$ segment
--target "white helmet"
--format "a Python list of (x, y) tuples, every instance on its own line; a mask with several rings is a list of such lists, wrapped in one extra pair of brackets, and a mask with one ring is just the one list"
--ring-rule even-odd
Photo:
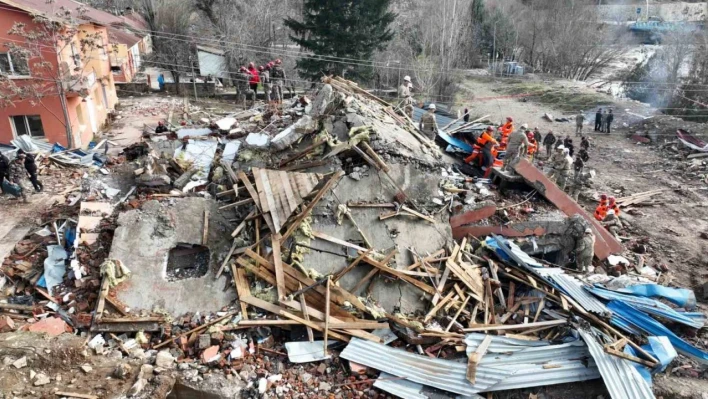
[(407, 82), (411, 82), (411, 80), (410, 76), (405, 76), (403, 80)]
[(521, 127), (523, 129), (528, 129), (528, 124), (524, 123), (526, 124), (522, 124)]
[(430, 105), (429, 103), (428, 109), (430, 110), (434, 110), (436, 109), (436, 105), (432, 103)]
[(584, 234), (591, 234), (593, 233), (592, 229), (588, 227), (589, 228), (586, 228), (584, 232), (586, 233)]

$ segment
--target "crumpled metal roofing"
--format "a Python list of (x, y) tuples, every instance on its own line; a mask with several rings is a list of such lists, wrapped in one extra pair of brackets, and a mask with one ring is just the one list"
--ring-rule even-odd
[[(436, 392), (433, 394), (426, 392), (432, 390), (423, 385), (405, 379), (401, 379), (390, 374), (382, 372), (374, 384), (374, 387), (381, 389), (403, 399), (426, 399), (447, 397), (452, 398), (458, 397), (455, 394), (446, 395)], [(471, 396), (465, 396), (465, 399), (485, 399), (481, 396), (475, 394)]]
[(602, 346), (598, 343), (595, 335), (587, 331), (579, 330), (580, 335), (586, 343), (590, 353), (593, 357), (608, 390), (613, 399), (646, 399), (655, 398), (651, 388), (648, 384), (641, 376), (632, 364), (627, 360), (605, 353)]
[(340, 357), (399, 377), (403, 377), (411, 381), (462, 395), (472, 395), (486, 391), (491, 387), (514, 374), (514, 371), (493, 368), (485, 366), (478, 367), (476, 381), (474, 385), (467, 381), (466, 376), (467, 363), (450, 361), (418, 355), (376, 343), (356, 338), (352, 338), (346, 348), (341, 352)]
[[(600, 374), (592, 359), (585, 343), (581, 340), (560, 344), (552, 344), (547, 341), (530, 341), (498, 336), (492, 336), (492, 341), (486, 354), (479, 364), (500, 370), (515, 371), (512, 375), (491, 387), (487, 391), (498, 391), (575, 382), (600, 378)], [(466, 335), (465, 340), (468, 356), (480, 345), (485, 338), (485, 334), (474, 333)], [(544, 366), (553, 366), (553, 368), (544, 368)]]
[(587, 311), (603, 316), (610, 316), (611, 313), (602, 302), (586, 291), (583, 287), (583, 283), (572, 276), (565, 274), (557, 274), (548, 276), (548, 277), (554, 281), (562, 290), (564, 292), (571, 297), (581, 306)]

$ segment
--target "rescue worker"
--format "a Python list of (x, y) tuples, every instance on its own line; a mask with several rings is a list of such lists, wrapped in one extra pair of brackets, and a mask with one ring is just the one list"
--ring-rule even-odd
[(409, 118), (413, 119), (413, 99), (411, 95), (411, 89), (412, 85), (410, 76), (405, 76), (403, 83), (399, 86), (398, 91), (398, 95), (400, 103), (404, 112)]
[(565, 148), (561, 145), (556, 148), (556, 150), (549, 160), (550, 171), (548, 175), (549, 179), (555, 182), (557, 181), (560, 175), (561, 171), (561, 164), (565, 157), (564, 150)]
[(564, 156), (558, 165), (559, 172), (559, 176), (557, 180), (557, 185), (561, 190), (565, 190), (566, 186), (569, 182), (571, 175), (573, 167), (573, 161), (569, 154), (569, 150), (566, 148), (562, 151), (564, 152)]
[(595, 220), (602, 221), (605, 219), (608, 211), (608, 198), (606, 194), (601, 194), (600, 198), (600, 202), (594, 213)]
[(609, 109), (609, 112), (607, 116), (606, 123), (606, 133), (610, 134), (611, 132), (611, 125), (614, 119), (613, 109)]
[(438, 127), (436, 119), (434, 114), (436, 110), (436, 105), (431, 103), (428, 107), (428, 112), (422, 115), (419, 124), (419, 129), (427, 138), (431, 140), (435, 140), (438, 131)]
[(571, 157), (573, 157), (574, 153), (574, 145), (572, 139), (569, 137), (568, 136), (564, 142), (564, 147), (568, 150)]
[(581, 110), (579, 114), (576, 117), (576, 136), (581, 135), (582, 135), (583, 124), (585, 120), (585, 116), (583, 115), (583, 111)]
[(616, 201), (615, 197), (611, 196), (608, 200), (608, 213), (610, 209), (611, 210), (615, 212), (614, 213), (618, 218), (620, 215), (620, 209), (616, 202)]
[(4, 154), (0, 153), (0, 189), (4, 194), (4, 189), (2, 188), (2, 184), (6, 178), (9, 182), (9, 175), (10, 161)]
[(534, 131), (533, 132), (535, 141), (540, 145), (541, 142), (542, 144), (543, 139), (542, 135), (538, 127), (534, 127)]
[(26, 153), (20, 148), (17, 152), (18, 156), (20, 155), (24, 155), (24, 165), (26, 170), (29, 175), (30, 182), (31, 182), (36, 192), (40, 192), (43, 191), (43, 184), (38, 180), (37, 175), (37, 167), (34, 155)]
[(10, 182), (19, 186), (20, 193), (25, 203), (29, 202), (27, 196), (27, 186), (26, 182), (27, 174), (24, 164), (25, 158), (25, 154), (18, 154), (16, 158), (11, 162), (9, 170), (9, 180)]
[(270, 73), (269, 68), (262, 66), (258, 67), (259, 72), (260, 82), (264, 90), (266, 100), (269, 104), (271, 100), (271, 86)]
[(619, 233), (623, 226), (617, 214), (611, 208), (607, 213), (606, 217), (602, 221), (603, 226), (620, 242), (620, 237)]
[(507, 144), (509, 135), (514, 131), (513, 117), (506, 117), (506, 123), (499, 127), (498, 131), (502, 134), (499, 141), (500, 149), (502, 150), (506, 149)]
[(482, 146), (482, 170), (486, 173), (484, 173), (483, 177), (486, 178), (490, 175), (495, 161), (495, 157), (492, 151), (494, 146), (500, 145), (492, 136), (494, 129), (492, 126), (488, 126), (487, 130), (481, 134), (478, 140), (478, 144)]
[(526, 133), (529, 143), (527, 151), (527, 157), (529, 161), (533, 162), (536, 151), (537, 153), (538, 144), (536, 140), (535, 139), (533, 132), (529, 131)]
[(582, 136), (581, 138), (580, 147), (582, 149), (589, 150), (590, 145), (589, 141), (586, 136)]
[(551, 157), (553, 145), (557, 142), (556, 138), (551, 130), (549, 130), (545, 137), (543, 139), (543, 144), (546, 148), (546, 158), (548, 159)]
[(589, 155), (587, 151), (583, 148), (581, 148), (578, 153), (577, 155), (582, 161), (586, 163), (589, 159)]
[(595, 132), (600, 131), (601, 127), (602, 117), (602, 108), (599, 108), (595, 115)]
[(607, 130), (607, 125), (608, 115), (606, 111), (604, 110), (603, 110), (601, 119), (601, 123), (600, 132), (601, 132), (605, 133)]
[[(247, 98), (251, 97), (251, 91), (249, 85), (250, 76), (245, 66), (241, 66), (238, 74), (236, 77), (236, 81), (238, 93), (238, 103), (243, 106), (246, 106), (246, 102)], [(255, 91), (252, 95), (255, 102)]]
[(576, 241), (576, 246), (575, 250), (577, 269), (582, 272), (592, 272), (592, 264), (594, 253), (595, 237), (591, 228), (589, 227), (585, 229), (585, 230), (582, 238)]
[(469, 112), (470, 112), (468, 108), (464, 108), (463, 115), (463, 121), (466, 123), (468, 123), (470, 118)]
[(569, 195), (576, 201), (582, 188), (582, 175), (584, 168), (584, 161), (577, 155), (573, 163), (573, 173), (574, 171), (572, 182), (571, 182)]
[(249, 74), (249, 84), (250, 90), (254, 91), (254, 102), (257, 95), (257, 89), (260, 82), (260, 78), (259, 73), (255, 66), (254, 62), (249, 62), (247, 70)]
[(504, 156), (502, 171), (508, 171), (510, 167), (515, 164), (522, 154), (526, 154), (530, 143), (527, 135), (520, 130), (517, 130), (509, 135), (505, 158)]
[(277, 103), (282, 104), (283, 100), (283, 88), (285, 84), (284, 81), (286, 79), (286, 75), (284, 70), (282, 66), (282, 62), (280, 59), (276, 59), (274, 62), (271, 73), (271, 79), (273, 86), (273, 98)]
[(169, 130), (165, 125), (163, 121), (158, 121), (158, 124), (156, 128), (155, 127), (155, 132), (156, 134), (160, 133), (164, 133), (169, 131)]

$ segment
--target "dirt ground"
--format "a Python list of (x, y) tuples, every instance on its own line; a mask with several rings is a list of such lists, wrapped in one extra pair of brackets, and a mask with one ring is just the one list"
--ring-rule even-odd
[[(607, 95), (605, 101), (612, 102), (616, 116), (614, 128), (611, 134), (595, 133), (593, 129), (594, 119), (585, 123), (584, 131), (591, 138), (590, 159), (586, 166), (597, 171), (594, 189), (587, 192), (580, 202), (592, 213), (597, 203), (587, 196), (598, 197), (601, 192), (620, 197), (660, 188), (667, 190), (652, 199), (664, 205), (639, 208), (640, 216), (623, 215), (630, 226), (631, 238), (623, 243), (630, 248), (636, 240), (647, 237), (649, 249), (645, 255), (646, 264), (650, 266), (666, 264), (673, 275), (676, 285), (693, 289), (699, 301), (703, 301), (703, 286), (708, 280), (708, 259), (705, 255), (708, 249), (708, 241), (700, 237), (700, 233), (708, 230), (708, 187), (700, 181), (684, 179), (675, 166), (675, 161), (666, 159), (655, 145), (637, 144), (628, 138), (634, 132), (646, 128), (656, 130), (660, 141), (674, 141), (676, 128), (692, 128), (699, 134), (704, 133), (706, 127), (667, 118), (654, 118), (641, 122), (635, 114), (648, 115), (648, 108), (635, 102), (614, 100)], [(555, 117), (569, 117), (575, 113), (538, 103), (531, 97), (504, 98), (488, 99), (503, 96), (499, 91), (506, 89), (504, 80), (474, 79), (463, 83), (463, 92), (458, 98), (458, 102), (472, 96), (483, 100), (469, 102), (472, 117), (490, 115), (489, 120), (499, 121), (508, 116), (513, 116), (517, 127), (526, 122), (532, 128), (537, 126), (544, 134), (551, 129), (557, 137), (570, 135), (578, 148), (579, 138), (575, 137), (575, 122), (550, 122), (543, 117), (544, 113), (550, 113)], [(584, 110), (587, 117), (594, 112), (594, 108)], [(597, 94), (593, 90), (587, 89), (586, 93)], [(582, 90), (575, 86), (573, 90)]]

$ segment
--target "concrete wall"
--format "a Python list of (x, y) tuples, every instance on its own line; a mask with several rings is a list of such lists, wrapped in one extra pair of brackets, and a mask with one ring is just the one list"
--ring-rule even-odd
[[(679, 2), (652, 4), (650, 1), (649, 8), (649, 17), (660, 17), (667, 21), (682, 21), (697, 22), (704, 21), (708, 15), (708, 2), (695, 3)], [(641, 4), (609, 5), (602, 5), (598, 6), (599, 19), (603, 21), (615, 21), (619, 22), (628, 21), (634, 21), (638, 19), (637, 8), (641, 8), (641, 13), (640, 18), (646, 21), (647, 15), (647, 10), (646, 5), (643, 1)]]
[(214, 54), (206, 51), (198, 50), (199, 71), (201, 76), (206, 76), (210, 75), (221, 78), (229, 78), (226, 66), (226, 61), (223, 55)]
[(117, 82), (115, 85), (118, 97), (126, 97), (135, 96), (146, 95), (151, 93), (151, 89), (147, 82), (135, 82), (125, 83)]

